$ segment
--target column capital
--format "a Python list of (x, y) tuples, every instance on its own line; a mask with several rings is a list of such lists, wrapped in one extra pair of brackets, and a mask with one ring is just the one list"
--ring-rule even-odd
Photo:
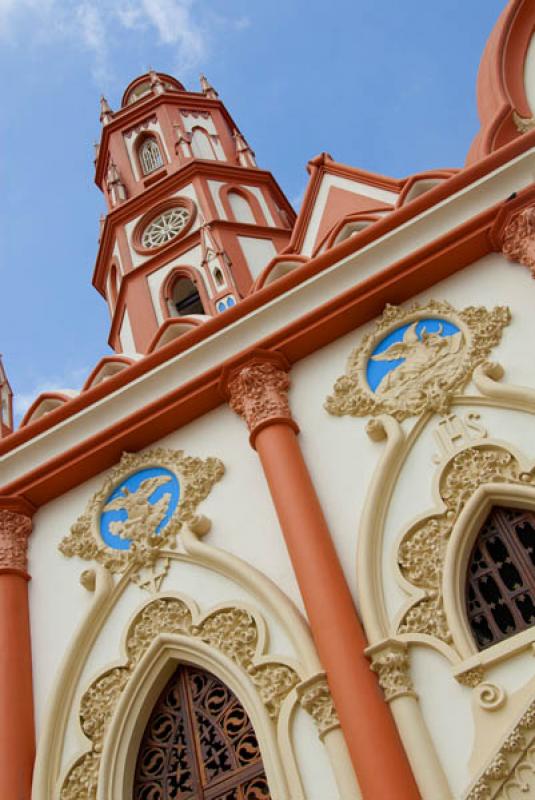
[(244, 419), (250, 432), (250, 443), (254, 448), (256, 436), (263, 428), (276, 423), (282, 423), (288, 425), (297, 433), (299, 429), (291, 413), (288, 400), (288, 392), (290, 381), (288, 374), (289, 364), (282, 354), (269, 351), (256, 350), (246, 359), (226, 368), (223, 372), (220, 387), (228, 400), (231, 408)]
[(32, 530), (32, 515), (36, 509), (22, 497), (0, 496), (0, 573), (15, 572), (27, 577), (27, 550), (28, 538)]
[(528, 267), (535, 278), (535, 204), (533, 203), (512, 214), (500, 233), (501, 250), (506, 257)]
[(405, 643), (389, 639), (367, 648), (365, 652), (371, 661), (371, 670), (377, 674), (379, 683), (384, 693), (385, 699), (388, 703), (400, 696), (416, 696), (410, 675), (410, 665), (408, 648)]

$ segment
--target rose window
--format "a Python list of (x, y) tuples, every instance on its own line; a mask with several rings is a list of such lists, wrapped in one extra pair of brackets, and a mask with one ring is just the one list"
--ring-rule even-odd
[(141, 238), (141, 242), (144, 247), (149, 249), (159, 247), (165, 244), (179, 235), (185, 228), (190, 218), (190, 212), (184, 207), (178, 206), (166, 210), (153, 219), (145, 229)]

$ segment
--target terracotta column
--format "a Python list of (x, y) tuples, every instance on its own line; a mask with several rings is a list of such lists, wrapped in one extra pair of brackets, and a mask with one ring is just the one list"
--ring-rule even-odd
[(285, 361), (278, 354), (263, 353), (223, 375), (223, 385), (231, 406), (248, 424), (251, 444), (258, 452), (296, 576), (320, 659), (326, 671), (330, 688), (364, 800), (415, 800), (419, 794), (393, 720), (365, 654), (366, 641), (314, 487), (297, 439), (298, 427), (291, 415), (287, 395), (289, 380)]
[(23, 498), (0, 497), (0, 797), (12, 800), (30, 800), (35, 744), (33, 705), (32, 670), (28, 596), (27, 543), (32, 527), (31, 516), (34, 510)]

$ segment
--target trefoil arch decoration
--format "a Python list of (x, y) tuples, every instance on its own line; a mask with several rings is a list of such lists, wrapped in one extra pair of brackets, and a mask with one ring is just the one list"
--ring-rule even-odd
[(429, 411), (443, 413), (447, 411), (454, 395), (466, 385), (474, 369), (486, 360), (492, 348), (499, 343), (503, 328), (510, 322), (510, 310), (505, 307), (496, 307), (490, 311), (483, 307), (470, 306), (458, 312), (446, 301), (432, 300), (425, 304), (416, 304), (408, 308), (388, 305), (371, 333), (354, 349), (349, 358), (345, 374), (336, 381), (333, 394), (327, 398), (325, 405), (328, 412), (334, 415), (371, 416), (389, 414), (399, 421)]
[[(143, 607), (135, 616), (128, 628), (125, 639), (125, 662), (103, 672), (88, 688), (80, 701), (80, 725), (91, 747), (71, 765), (62, 783), (60, 800), (88, 800), (113, 797), (113, 777), (108, 769), (101, 769), (101, 757), (113, 760), (110, 751), (117, 752), (121, 737), (109, 733), (111, 725), (120, 721), (116, 713), (119, 703), (126, 707), (127, 694), (135, 696), (136, 680), (142, 680), (153, 664), (159, 670), (157, 656), (160, 651), (167, 650), (163, 663), (169, 661), (169, 652), (187, 653), (186, 658), (174, 659), (204, 666), (215, 663), (242, 688), (246, 695), (258, 697), (257, 705), (264, 708), (266, 735), (263, 740), (275, 739), (269, 720), (276, 723), (284, 701), (302, 681), (295, 666), (281, 661), (270, 660), (266, 653), (266, 636), (263, 619), (244, 606), (221, 606), (202, 616), (193, 601), (177, 596), (161, 596)], [(100, 780), (108, 787), (103, 793), (99, 786)], [(211, 651), (216, 661), (210, 661)], [(137, 720), (138, 710), (132, 712)], [(257, 722), (252, 720), (258, 734)], [(137, 753), (138, 741), (133, 744)]]
[[(462, 449), (446, 462), (438, 477), (437, 486), (441, 509), (417, 520), (402, 536), (397, 553), (397, 561), (403, 588), (413, 596), (401, 614), (396, 633), (403, 639), (411, 641), (428, 640), (430, 644), (437, 643), (451, 649), (455, 661), (464, 665), (458, 676), (463, 681), (463, 668), (467, 671), (466, 680), (479, 682), (484, 674), (469, 669), (471, 664), (475, 668), (486, 659), (492, 660), (492, 649), (513, 646), (513, 640), (503, 641), (480, 653), (468, 621), (465, 603), (465, 584), (470, 554), (482, 524), (494, 505), (535, 508), (535, 467), (529, 467), (521, 456), (500, 443), (490, 441)], [(528, 639), (519, 633), (519, 645), (528, 644)], [(535, 636), (533, 628), (528, 634), (531, 640)]]
[[(213, 486), (225, 474), (222, 462), (215, 458), (200, 459), (185, 455), (183, 451), (159, 448), (137, 454), (124, 453), (118, 465), (109, 472), (102, 486), (90, 500), (85, 510), (60, 543), (59, 549), (67, 557), (77, 556), (83, 559), (100, 563), (112, 573), (130, 572), (131, 578), (143, 584), (147, 579), (153, 590), (158, 588), (167, 566), (159, 573), (155, 570), (163, 552), (177, 547), (177, 536), (183, 525), (194, 518), (199, 503), (208, 496)], [(144, 578), (147, 571), (152, 578)]]

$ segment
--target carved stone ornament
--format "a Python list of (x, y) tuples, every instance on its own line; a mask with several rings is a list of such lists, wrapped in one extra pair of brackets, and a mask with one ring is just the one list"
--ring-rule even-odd
[(176, 547), (178, 533), (184, 523), (193, 519), (198, 505), (210, 492), (215, 482), (221, 479), (224, 469), (222, 462), (215, 458), (202, 459), (186, 456), (182, 451), (160, 448), (137, 454), (123, 454), (120, 463), (110, 471), (102, 487), (89, 502), (85, 511), (58, 546), (66, 557), (76, 556), (101, 563), (112, 573), (121, 573), (130, 570), (133, 578), (145, 588), (157, 590), (165, 573), (165, 564), (159, 570), (157, 564), (163, 551)]
[(126, 637), (126, 663), (104, 672), (93, 682), (82, 697), (80, 705), (80, 719), (82, 730), (91, 743), (91, 749), (77, 760), (66, 776), (60, 794), (60, 800), (96, 800), (101, 753), (109, 724), (120, 696), (129, 681), (136, 666), (153, 641), (161, 634), (179, 634), (195, 638), (224, 654), (242, 670), (244, 681), (252, 681), (271, 719), (277, 720), (282, 703), (301, 680), (293, 668), (281, 662), (267, 661), (261, 646), (257, 620), (248, 610), (236, 606), (216, 609), (200, 619), (194, 605), (177, 598), (162, 597), (151, 602), (143, 608), (130, 625)]
[(389, 641), (375, 647), (370, 654), (371, 660), (371, 669), (377, 674), (380, 686), (383, 690), (386, 702), (390, 702), (398, 697), (405, 696), (416, 697), (410, 674), (410, 664), (407, 646), (399, 642)]
[(27, 552), (28, 538), (32, 529), (32, 521), (30, 517), (14, 511), (0, 508), (0, 569), (14, 570), (26, 573), (27, 569)]
[(335, 707), (325, 675), (321, 674), (312, 678), (298, 686), (297, 692), (300, 704), (313, 718), (317, 726), (320, 738), (323, 738), (327, 733), (340, 725)]
[[(452, 530), (466, 502), (481, 485), (499, 482), (524, 485), (535, 483), (534, 475), (523, 473), (515, 456), (504, 448), (490, 443), (462, 450), (448, 462), (440, 475), (438, 490), (445, 510), (425, 517), (412, 525), (402, 538), (398, 552), (398, 564), (403, 577), (417, 589), (420, 597), (403, 615), (397, 631), (402, 634), (425, 634), (452, 645), (452, 637), (444, 609), (442, 583), (446, 550)], [(463, 681), (462, 676), (458, 676), (459, 680), (473, 686), (479, 684), (480, 673), (472, 670)]]
[(416, 304), (410, 307), (387, 305), (374, 330), (354, 349), (349, 358), (345, 374), (336, 381), (333, 394), (326, 399), (325, 407), (332, 415), (375, 416), (386, 413), (400, 421), (428, 410), (443, 413), (447, 412), (453, 395), (464, 387), (475, 368), (487, 358), (492, 349), (499, 343), (503, 328), (511, 321), (508, 307), (496, 307), (491, 310), (481, 307), (468, 307), (458, 312), (448, 302), (431, 300), (425, 305)]
[(482, 774), (468, 792), (465, 800), (511, 800), (522, 797), (529, 798), (535, 797), (535, 701), (533, 701), (513, 729), (509, 732), (500, 748)]
[(285, 421), (297, 431), (297, 426), (292, 417), (288, 399), (288, 391), (290, 383), (286, 368), (282, 364), (282, 359), (278, 359), (274, 353), (273, 357), (255, 358), (232, 371), (226, 382), (226, 391), (229, 397), (229, 404), (234, 411), (245, 420), (252, 437), (262, 428), (271, 422)]
[(528, 267), (535, 278), (535, 206), (531, 205), (523, 209), (514, 215), (503, 231), (501, 239), (502, 252), (506, 257), (523, 265)]

